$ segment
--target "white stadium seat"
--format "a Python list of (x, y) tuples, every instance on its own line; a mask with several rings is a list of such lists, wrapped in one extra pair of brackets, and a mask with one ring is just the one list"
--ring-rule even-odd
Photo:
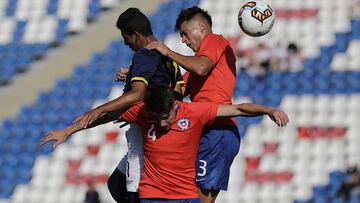
[(54, 152), (54, 158), (58, 160), (62, 160), (63, 161), (68, 160), (68, 157), (71, 145), (67, 143), (62, 143), (64, 144), (59, 145)]
[(53, 190), (51, 191), (44, 191), (43, 198), (41, 202), (38, 203), (60, 203), (64, 201), (61, 201), (61, 199), (63, 196), (62, 192), (57, 191)]
[[(310, 188), (308, 189), (305, 187), (296, 187), (294, 193), (294, 199), (301, 200), (305, 201), (306, 200), (310, 199), (312, 194)], [(303, 178), (308, 178), (306, 177), (305, 177)]]
[(123, 93), (123, 86), (116, 86), (112, 87), (112, 88), (108, 97), (108, 100), (112, 100), (122, 95)]
[(79, 160), (86, 155), (86, 148), (82, 147), (71, 147), (69, 153), (68, 151), (69, 155), (67, 156), (69, 156), (69, 160)]
[(50, 165), (50, 161), (49, 157), (45, 156), (38, 156), (34, 164), (33, 170), (33, 174), (36, 176), (37, 175), (45, 175), (47, 172), (46, 168)]
[(87, 130), (89, 131), (87, 137), (86, 137), (88, 145), (99, 145), (104, 141), (105, 137), (104, 131), (105, 127), (104, 125), (101, 126)]
[(28, 196), (30, 192), (29, 185), (25, 185), (19, 184), (21, 185), (18, 185), (15, 189), (14, 193), (11, 199), (13, 203), (21, 203), (26, 202), (28, 198), (26, 197)]
[(67, 170), (68, 166), (68, 163), (63, 161), (64, 160), (52, 159), (50, 164), (47, 168), (49, 171), (49, 175), (54, 177), (57, 176), (63, 176)]
[(32, 19), (28, 21), (26, 25), (23, 38), (22, 37), (23, 43), (36, 43), (38, 34), (39, 34), (39, 30), (41, 25), (41, 20), (39, 19)]
[(1, 26), (0, 33), (0, 44), (5, 44), (10, 43), (13, 39), (13, 33), (16, 27), (15, 20), (12, 18), (0, 18), (0, 28)]
[(100, 3), (101, 7), (106, 8), (110, 8), (116, 6), (119, 1), (120, 0), (100, 0)]
[(32, 3), (31, 1), (23, 0), (19, 0), (17, 3), (17, 5), (14, 16), (15, 16), (16, 19), (20, 20), (24, 20), (28, 19), (29, 15), (29, 14), (31, 11)]
[(254, 143), (259, 143), (259, 139), (260, 140), (263, 133), (265, 129), (263, 128), (265, 127), (257, 126), (250, 126), (247, 131), (246, 142), (251, 144)]
[(274, 202), (275, 200), (275, 195), (274, 197), (275, 190), (275, 186), (277, 185), (273, 184), (265, 183), (266, 184), (262, 184), (258, 193), (259, 199), (263, 202)]
[(96, 158), (89, 157), (85, 157), (87, 158), (83, 159), (79, 170), (80, 174), (87, 174), (91, 175), (95, 174), (94, 172), (95, 170), (94, 166), (98, 163), (97, 162)]
[[(341, 171), (345, 170), (345, 166), (347, 165), (345, 157), (345, 155), (342, 155), (342, 158), (341, 156), (335, 157), (335, 156), (330, 158), (326, 169), (329, 171)], [(343, 153), (342, 151), (341, 153)]]
[[(62, 202), (74, 202), (74, 198), (76, 193), (77, 193), (77, 187), (69, 185), (68, 186), (64, 188), (61, 192), (61, 196), (59, 197), (59, 201)], [(83, 195), (84, 196), (85, 196), (84, 192)]]
[(55, 41), (56, 30), (58, 26), (58, 20), (54, 17), (45, 17), (47, 18), (43, 19), (39, 29), (39, 33), (40, 32), (37, 39), (37, 42), (44, 43), (50, 43)]
[(311, 152), (312, 157), (320, 157), (324, 159), (325, 157), (326, 159), (327, 152), (326, 150), (329, 145), (330, 141), (329, 141), (325, 139), (323, 139), (315, 141), (313, 147), (310, 149), (308, 149), (312, 151)]
[(245, 184), (241, 189), (241, 194), (239, 195), (243, 201), (250, 202), (256, 202), (257, 197), (258, 196), (253, 194), (255, 194), (259, 191), (259, 187), (258, 184), (252, 183), (247, 183), (249, 184)]
[(336, 53), (332, 61), (331, 62), (330, 66), (332, 70), (337, 71), (342, 71), (346, 69), (347, 67), (348, 62), (348, 58), (346, 54), (344, 53), (338, 53), (337, 55)]
[(309, 179), (309, 182), (313, 185), (317, 186), (318, 185), (322, 186), (328, 184), (329, 182), (329, 174), (327, 172), (323, 171), (320, 171), (316, 172), (312, 173), (312, 174)]
[(31, 188), (31, 189), (28, 194), (27, 197), (27, 202), (30, 203), (39, 203), (44, 201), (42, 201), (43, 199), (44, 191), (43, 189)]
[(277, 157), (276, 163), (274, 167), (274, 171), (277, 172), (282, 172), (291, 171), (291, 167), (294, 161), (293, 162), (293, 157), (290, 155), (286, 156), (282, 156), (282, 155)]
[(242, 151), (240, 152), (244, 153), (244, 155), (251, 157), (259, 157), (262, 153), (263, 146), (262, 143), (247, 143), (246, 139), (245, 138), (244, 144), (243, 144), (241, 149)]
[(296, 125), (290, 125), (285, 128), (280, 130), (279, 133), (279, 139), (280, 147), (282, 146), (280, 145), (286, 144), (290, 145), (294, 144), (296, 140), (297, 130), (294, 126)]
[(293, 188), (291, 184), (287, 183), (283, 184), (278, 185), (275, 193), (275, 197), (277, 201), (276, 202), (288, 203), (292, 202), (292, 198)]
[(258, 169), (260, 173), (269, 172), (269, 171), (273, 171), (274, 168), (276, 164), (276, 157), (273, 155), (263, 155), (261, 158), (260, 164)]

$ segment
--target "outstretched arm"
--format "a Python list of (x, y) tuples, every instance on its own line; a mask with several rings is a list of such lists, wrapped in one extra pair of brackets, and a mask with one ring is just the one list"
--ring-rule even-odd
[(214, 66), (214, 65), (210, 59), (204, 56), (186, 56), (173, 51), (160, 41), (154, 41), (147, 45), (146, 49), (155, 49), (165, 56), (166, 56), (177, 62), (180, 66), (189, 71), (201, 76), (207, 75)]
[(144, 97), (146, 92), (147, 87), (146, 83), (134, 81), (136, 82), (132, 82), (132, 86), (130, 91), (119, 97), (100, 106), (86, 113), (75, 119), (73, 123), (79, 123), (80, 127), (86, 128), (93, 122), (102, 115), (109, 112), (130, 107), (130, 106), (135, 104), (141, 101)]
[[(66, 128), (59, 130), (55, 130), (48, 133), (45, 136), (41, 141), (40, 145), (46, 144), (47, 142), (52, 141), (56, 141), (56, 142), (53, 146), (53, 148), (57, 147), (58, 145), (62, 143), (71, 135), (77, 132), (86, 129), (77, 123), (71, 125)], [(106, 123), (113, 121), (118, 120), (119, 116), (122, 113), (119, 111), (113, 111), (103, 115), (94, 121), (89, 127), (90, 128)]]
[(236, 117), (240, 116), (247, 117), (254, 117), (264, 115), (268, 115), (272, 121), (273, 120), (278, 126), (286, 126), (289, 121), (288, 115), (284, 112), (282, 110), (276, 109), (270, 107), (249, 103), (241, 103), (243, 104), (231, 105), (220, 105), (217, 112), (216, 116), (219, 117)]

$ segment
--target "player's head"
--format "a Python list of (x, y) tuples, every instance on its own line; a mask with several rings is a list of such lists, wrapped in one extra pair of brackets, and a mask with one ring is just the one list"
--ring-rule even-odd
[(128, 46), (133, 50), (135, 51), (143, 47), (142, 39), (146, 37), (152, 36), (153, 34), (150, 22), (148, 18), (137, 8), (129, 8), (121, 14), (118, 18), (117, 22), (116, 23), (116, 27), (121, 30), (122, 35), (124, 39), (124, 43)]
[(181, 11), (177, 18), (175, 28), (176, 31), (179, 32), (183, 43), (184, 43), (195, 52), (199, 51), (201, 41), (207, 34), (212, 33), (211, 29), (212, 23), (211, 16), (204, 10), (196, 6), (195, 6)]
[(156, 127), (162, 130), (166, 131), (170, 129), (175, 120), (176, 114), (176, 106), (173, 91), (170, 87), (166, 86), (155, 86), (148, 89), (144, 99), (144, 105), (145, 113), (149, 121), (155, 123)]

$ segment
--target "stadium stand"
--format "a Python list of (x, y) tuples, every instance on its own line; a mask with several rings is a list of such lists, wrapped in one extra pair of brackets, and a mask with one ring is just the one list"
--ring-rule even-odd
[(70, 34), (83, 31), (88, 23), (96, 19), (102, 9), (106, 9), (110, 8), (116, 4), (118, 0), (81, 0), (77, 1), (65, 0), (36, 0), (32, 1), (24, 0), (3, 0), (0, 4), (0, 56), (1, 60), (0, 65), (0, 85), (8, 84), (14, 76), (18, 73), (26, 71), (31, 65), (32, 61), (45, 56), (47, 52), (51, 47), (59, 45), (63, 43), (66, 37)]
[[(346, 168), (355, 165), (360, 166), (360, 129), (358, 123), (360, 119), (360, 45), (360, 18), (351, 15), (352, 1), (304, 0), (278, 0), (271, 2), (277, 13), (276, 22), (272, 31), (264, 37), (252, 38), (241, 33), (236, 21), (238, 10), (243, 1), (188, 0), (184, 1), (174, 0), (160, 5), (158, 12), (150, 18), (156, 35), (172, 48), (182, 53), (191, 54), (190, 50), (184, 46), (173, 31), (176, 15), (181, 8), (197, 5), (209, 11), (214, 21), (214, 32), (223, 34), (233, 42), (235, 51), (240, 51), (253, 48), (259, 43), (263, 43), (272, 48), (293, 43), (300, 45), (304, 58), (303, 69), (298, 71), (270, 71), (260, 80), (245, 72), (239, 72), (233, 101), (251, 101), (284, 109), (290, 115), (290, 125), (283, 129), (276, 128), (268, 118), (238, 119), (239, 127), (243, 140), (240, 152), (233, 164), (228, 192), (221, 192), (217, 202), (266, 203), (360, 203), (360, 194), (351, 196), (349, 200), (344, 200), (336, 196), (347, 177)], [(82, 202), (86, 189), (86, 180), (93, 178), (104, 202), (112, 202), (104, 183), (119, 159), (126, 152), (126, 143), (122, 135), (125, 129), (119, 129), (113, 125), (106, 125), (84, 132), (80, 132), (53, 152), (50, 145), (39, 148), (38, 144), (41, 137), (50, 130), (62, 128), (78, 115), (100, 104), (121, 94), (123, 86), (115, 86), (111, 79), (118, 67), (128, 65), (131, 57), (129, 49), (119, 40), (110, 42), (106, 51), (102, 53), (95, 53), (88, 64), (75, 67), (71, 78), (57, 81), (53, 91), (40, 93), (35, 105), (23, 107), (16, 120), (3, 120), (0, 131), (0, 202), (60, 202)], [(67, 9), (73, 1), (39, 1), (31, 5), (26, 1), (7, 0), (5, 4), (0, 0), (0, 13), (4, 15), (0, 20), (0, 27), (8, 27), (8, 31), (0, 30), (0, 42), (22, 41), (29, 30), (41, 30), (35, 21), (30, 29), (30, 20), (24, 23), (28, 16), (43, 16), (41, 25), (59, 29), (60, 20), (51, 15), (63, 8), (62, 17), (66, 18), (62, 29), (81, 31), (85, 16), (96, 16), (100, 1), (76, 1), (80, 5), (74, 6), (86, 13), (78, 19)], [(36, 36), (36, 45), (27, 46), (35, 49), (35, 53), (46, 53), (50, 41), (58, 38), (53, 36)], [(26, 55), (29, 51), (17, 52), (18, 46), (11, 44), (0, 46), (0, 50), (12, 51)], [(40, 11), (16, 10), (25, 6), (38, 7)], [(112, 5), (112, 1), (101, 1), (105, 5)], [(6, 62), (2, 67), (15, 67)], [(35, 36), (28, 35), (30, 40), (35, 40)], [(46, 8), (47, 12), (42, 12), (40, 8)], [(47, 42), (42, 44), (40, 38)], [(89, 6), (93, 2), (95, 6)]]

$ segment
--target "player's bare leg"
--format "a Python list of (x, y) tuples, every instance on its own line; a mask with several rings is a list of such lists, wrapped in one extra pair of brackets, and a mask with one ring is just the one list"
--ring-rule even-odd
[(220, 191), (221, 190), (216, 190), (202, 189), (198, 187), (197, 189), (198, 189), (199, 198), (201, 202), (202, 203), (214, 203)]

